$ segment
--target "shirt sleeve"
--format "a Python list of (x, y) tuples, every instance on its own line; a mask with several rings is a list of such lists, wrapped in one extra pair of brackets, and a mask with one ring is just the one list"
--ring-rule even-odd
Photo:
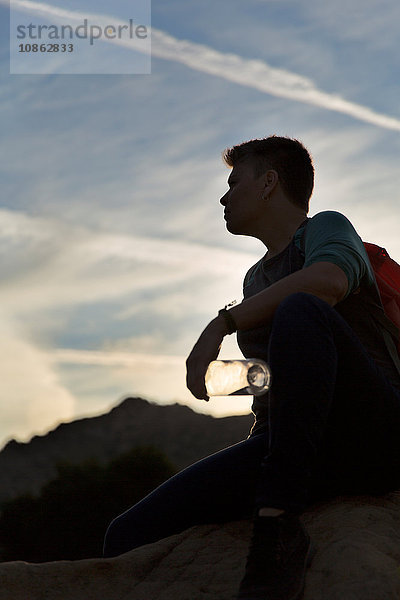
[(368, 285), (372, 285), (374, 278), (372, 269), (363, 242), (351, 223), (344, 215), (335, 211), (323, 211), (310, 219), (305, 230), (304, 246), (305, 259), (304, 268), (318, 262), (329, 262), (337, 265), (343, 270), (348, 280), (348, 289), (346, 297), (357, 289), (362, 281)]

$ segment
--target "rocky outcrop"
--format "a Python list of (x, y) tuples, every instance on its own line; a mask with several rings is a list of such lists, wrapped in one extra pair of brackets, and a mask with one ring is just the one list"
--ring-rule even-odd
[[(113, 559), (93, 559), (73, 562), (67, 561), (39, 564), (17, 562), (0, 564), (0, 600), (162, 600), (233, 600), (243, 571), (251, 527), (249, 520), (218, 525), (209, 525), (192, 528), (182, 533), (135, 550)], [(400, 493), (393, 493), (377, 498), (363, 496), (337, 499), (315, 505), (301, 516), (316, 545), (317, 551), (307, 576), (304, 600), (397, 600), (400, 596)]]

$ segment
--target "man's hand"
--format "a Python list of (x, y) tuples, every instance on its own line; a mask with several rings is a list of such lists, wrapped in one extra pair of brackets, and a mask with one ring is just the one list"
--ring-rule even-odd
[(227, 327), (223, 317), (218, 317), (211, 321), (202, 333), (193, 348), (186, 362), (187, 375), (186, 380), (188, 388), (196, 398), (208, 401), (209, 399), (205, 385), (205, 375), (210, 362), (216, 359), (219, 353), (222, 341), (227, 332)]

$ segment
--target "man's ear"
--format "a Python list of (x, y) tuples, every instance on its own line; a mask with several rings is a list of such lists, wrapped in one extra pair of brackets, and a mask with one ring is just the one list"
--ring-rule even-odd
[(270, 170), (267, 170), (264, 176), (264, 184), (265, 192), (268, 193), (272, 191), (273, 189), (277, 184), (279, 180), (279, 177), (277, 171), (273, 169), (268, 169)]

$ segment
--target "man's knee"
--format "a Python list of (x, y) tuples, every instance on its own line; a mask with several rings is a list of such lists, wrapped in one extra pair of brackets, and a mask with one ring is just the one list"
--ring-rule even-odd
[(323, 312), (330, 311), (332, 307), (328, 303), (314, 295), (304, 292), (296, 292), (286, 297), (279, 305), (275, 312), (275, 317), (281, 313), (286, 313), (286, 315), (301, 314), (303, 317), (309, 313), (315, 314), (315, 312)]
[(334, 312), (334, 309), (326, 302), (320, 299), (314, 295), (302, 292), (298, 292), (288, 296), (280, 303), (275, 312), (272, 322), (270, 344), (277, 341), (285, 339), (285, 343), (289, 343), (290, 340), (295, 341), (302, 345), (308, 341), (311, 335), (314, 335), (318, 332), (324, 332), (324, 335), (332, 331), (332, 326), (334, 321), (337, 316)]

